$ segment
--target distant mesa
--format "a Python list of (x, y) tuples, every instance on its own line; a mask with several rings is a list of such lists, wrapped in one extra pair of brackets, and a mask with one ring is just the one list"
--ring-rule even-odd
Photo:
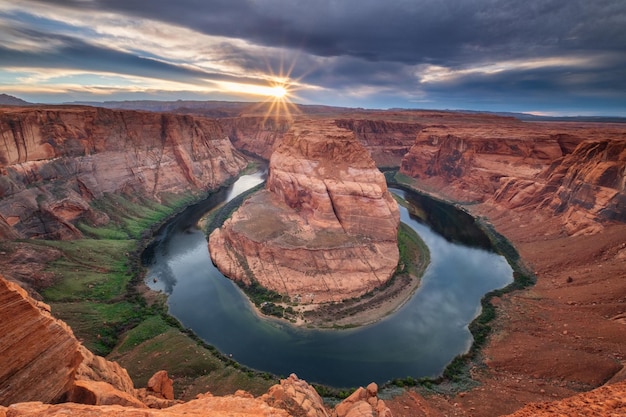
[(28, 105), (32, 104), (28, 102), (16, 97), (2, 93), (1, 95), (0, 93), (0, 105), (7, 106), (22, 106)]
[(386, 283), (395, 271), (398, 261), (397, 232), (399, 224), (399, 212), (397, 204), (387, 189), (385, 178), (361, 143), (357, 141), (352, 131), (341, 128), (331, 121), (315, 121), (305, 120), (294, 124), (270, 159), (269, 176), (265, 189), (253, 195), (219, 228), (210, 235), (209, 243), (212, 260), (225, 275), (246, 285), (255, 283), (289, 297), (292, 301), (304, 304), (335, 302), (360, 296)]

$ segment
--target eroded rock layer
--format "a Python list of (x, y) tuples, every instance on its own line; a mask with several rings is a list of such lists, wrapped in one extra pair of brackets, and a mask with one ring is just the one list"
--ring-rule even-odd
[(74, 226), (80, 218), (94, 224), (107, 223), (107, 215), (93, 210), (89, 203), (107, 193), (125, 193), (136, 197), (145, 196), (158, 200), (164, 193), (179, 193), (192, 190), (205, 190), (216, 186), (238, 173), (246, 164), (245, 158), (235, 150), (219, 124), (212, 120), (187, 116), (73, 106), (51, 106), (47, 108), (2, 108), (0, 112), (0, 238), (31, 237), (59, 239), (79, 237), (81, 232)]
[(339, 126), (353, 131), (358, 139), (368, 150), (378, 167), (396, 167), (400, 165), (402, 159), (415, 142), (415, 137), (422, 127), (420, 123), (392, 121), (386, 120), (380, 116), (380, 119), (339, 119), (335, 122)]
[(401, 172), (418, 180), (421, 186), (461, 202), (482, 203), (500, 210), (540, 210), (550, 215), (562, 215), (564, 226), (570, 234), (593, 232), (600, 229), (599, 220), (626, 220), (626, 129), (618, 125), (598, 127), (591, 125), (582, 126), (563, 123), (526, 123), (511, 119), (486, 117), (482, 123), (449, 124), (425, 127), (418, 135), (415, 144), (402, 161)]
[(50, 402), (62, 400), (77, 390), (79, 385), (84, 388), (95, 383), (105, 386), (119, 398), (124, 398), (125, 403), (141, 406), (141, 402), (133, 397), (134, 391), (133, 384), (127, 372), (117, 364), (94, 355), (81, 345), (74, 336), (72, 330), (63, 322), (52, 317), (48, 306), (29, 297), (25, 290), (0, 276), (0, 403), (6, 406), (15, 402), (36, 401)]
[(385, 283), (392, 275), (398, 262), (397, 233), (399, 214), (396, 202), (388, 192), (384, 178), (365, 149), (355, 138), (352, 132), (339, 128), (331, 121), (301, 121), (292, 127), (270, 159), (270, 171), (266, 189), (249, 198), (235, 214), (210, 236), (210, 250), (213, 261), (225, 275), (248, 284), (256, 281), (263, 286), (305, 303), (317, 303), (340, 300), (359, 296)]

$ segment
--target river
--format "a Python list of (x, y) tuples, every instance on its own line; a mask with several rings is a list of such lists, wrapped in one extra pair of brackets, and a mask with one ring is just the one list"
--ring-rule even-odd
[(331, 330), (318, 330), (295, 327), (286, 322), (257, 316), (242, 291), (214, 267), (210, 259), (206, 237), (196, 224), (201, 216), (222, 201), (227, 201), (264, 180), (264, 174), (260, 173), (243, 176), (230, 188), (200, 204), (192, 206), (165, 226), (143, 255), (148, 271), (146, 281), (152, 289), (167, 293), (170, 314), (208, 343), (248, 367), (284, 376), (294, 373), (305, 380), (337, 387), (365, 385), (373, 381), (380, 384), (395, 378), (437, 376), (454, 357), (468, 350), (473, 340), (467, 326), (480, 312), (480, 298), (489, 291), (506, 286), (513, 280), (512, 270), (505, 258), (488, 249), (479, 229), (465, 219), (466, 214), (439, 203), (433, 208), (434, 201), (423, 197), (406, 196), (404, 191), (392, 189), (394, 193), (407, 198), (418, 217), (401, 207), (401, 221), (413, 228), (427, 244), (431, 253), (431, 261), (416, 292), (398, 311), (373, 324), (353, 329)]

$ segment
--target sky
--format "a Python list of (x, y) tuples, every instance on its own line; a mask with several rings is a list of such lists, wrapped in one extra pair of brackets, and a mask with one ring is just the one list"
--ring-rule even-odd
[(545, 115), (599, 115), (626, 116), (626, 0), (147, 0), (0, 0), (0, 91), (36, 103), (126, 100), (209, 100), (264, 101), (282, 95), (297, 103), (369, 108), (457, 109), (526, 112)]

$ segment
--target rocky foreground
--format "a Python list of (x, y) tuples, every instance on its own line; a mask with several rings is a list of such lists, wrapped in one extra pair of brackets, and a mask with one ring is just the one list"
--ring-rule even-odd
[[(70, 328), (50, 315), (46, 305), (31, 298), (18, 286), (7, 281), (0, 276), (0, 313), (3, 317), (0, 326), (2, 337), (0, 361), (0, 417), (81, 415), (86, 416), (128, 416), (155, 417), (200, 416), (223, 417), (300, 417), (367, 417), (464, 415), (460, 414), (444, 414), (428, 400), (413, 392), (409, 393), (410, 407), (406, 399), (394, 400), (391, 407), (378, 397), (378, 387), (374, 384), (361, 388), (333, 408), (328, 407), (313, 388), (293, 374), (270, 388), (266, 394), (256, 398), (242, 390), (228, 396), (214, 396), (208, 393), (198, 395), (196, 399), (186, 402), (178, 401), (173, 398), (172, 381), (163, 370), (150, 379), (147, 388), (136, 389), (126, 371), (117, 364), (91, 354), (75, 338)], [(558, 402), (530, 404), (512, 415), (514, 417), (539, 416), (621, 416), (626, 410), (626, 382), (620, 382)]]
[(179, 416), (244, 417), (277, 416), (344, 417), (371, 416), (392, 417), (383, 400), (377, 399), (378, 389), (375, 383), (358, 390), (332, 410), (326, 406), (313, 388), (293, 375), (274, 386), (263, 396), (256, 398), (242, 390), (230, 396), (216, 397), (207, 392), (188, 402), (175, 401), (171, 381), (165, 371), (158, 372), (149, 380), (147, 388), (136, 389), (126, 370), (115, 363), (94, 355), (82, 346), (67, 325), (51, 316), (47, 305), (32, 299), (23, 289), (0, 276), (0, 313), (4, 319), (0, 323), (0, 416), (58, 416), (62, 415), (135, 416)]
[(338, 127), (333, 123), (318, 121), (300, 121), (293, 126), (271, 158), (266, 189), (252, 196), (218, 229), (211, 234), (209, 244), (212, 260), (225, 275), (246, 285), (257, 283), (302, 304), (316, 304), (358, 297), (386, 283), (394, 272), (398, 262), (397, 232), (399, 215), (397, 204), (387, 189), (385, 179), (365, 149), (356, 139), (352, 132)]

